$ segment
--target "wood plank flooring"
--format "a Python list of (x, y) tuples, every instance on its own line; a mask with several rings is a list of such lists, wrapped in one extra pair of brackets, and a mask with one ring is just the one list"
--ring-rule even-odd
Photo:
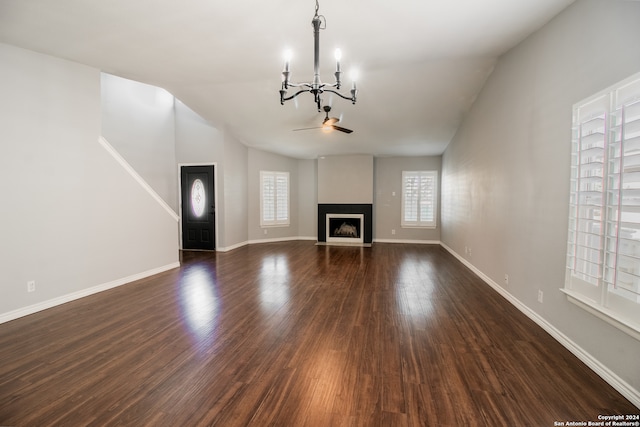
[(312, 241), (250, 245), (227, 253), (185, 253), (180, 268), (0, 325), (0, 426), (107, 426), (553, 426), (556, 421), (596, 421), (599, 414), (636, 414), (640, 411), (439, 246), (376, 244), (371, 248), (315, 246)]

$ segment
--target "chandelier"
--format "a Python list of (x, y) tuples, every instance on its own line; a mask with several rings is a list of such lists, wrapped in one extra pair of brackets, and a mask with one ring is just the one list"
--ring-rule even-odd
[[(335, 94), (344, 99), (349, 100), (354, 104), (356, 103), (356, 96), (357, 92), (355, 78), (350, 91), (351, 96), (346, 96), (338, 92), (341, 87), (341, 71), (340, 66), (341, 52), (337, 48), (335, 54), (336, 61), (335, 82), (331, 84), (322, 83), (320, 78), (319, 69), (319, 31), (326, 28), (326, 20), (323, 15), (318, 15), (319, 5), (317, 0), (316, 2), (315, 14), (312, 20), (313, 31), (314, 35), (314, 75), (312, 83), (294, 83), (289, 80), (290, 76), (290, 53), (286, 54), (284, 69), (282, 73), (282, 87), (280, 91), (280, 101), (283, 106), (284, 102), (295, 98), (302, 93), (308, 92), (314, 95), (314, 100), (320, 113), (322, 104), (321, 93), (328, 92)], [(290, 96), (286, 96), (288, 87), (302, 88)]]

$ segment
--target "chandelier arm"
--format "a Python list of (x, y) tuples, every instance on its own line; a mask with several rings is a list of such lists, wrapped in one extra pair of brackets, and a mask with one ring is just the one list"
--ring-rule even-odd
[[(312, 20), (313, 34), (314, 35), (313, 80), (311, 83), (293, 83), (289, 81), (290, 72), (289, 69), (290, 64), (288, 57), (285, 61), (282, 83), (282, 88), (280, 91), (281, 104), (296, 97), (302, 93), (307, 92), (314, 94), (314, 100), (319, 111), (321, 111), (322, 103), (321, 94), (325, 91), (333, 93), (346, 100), (350, 100), (354, 105), (356, 102), (356, 97), (357, 93), (355, 80), (351, 90), (351, 96), (345, 96), (338, 92), (341, 88), (341, 81), (340, 60), (338, 52), (336, 55), (336, 60), (335, 83), (331, 84), (322, 83), (320, 76), (320, 30), (326, 29), (326, 20), (323, 16), (318, 14), (319, 10), (319, 0), (315, 0), (316, 5), (315, 10), (315, 14)], [(307, 88), (296, 92), (293, 96), (286, 97), (288, 87), (302, 87)], [(327, 89), (327, 88), (334, 88), (337, 90)]]
[(312, 91), (309, 89), (305, 89), (307, 90), (301, 90), (297, 92), (291, 96), (287, 97), (285, 97), (283, 91), (281, 91), (281, 104), (284, 104), (284, 102), (295, 98), (302, 93), (308, 92)]
[(310, 89), (314, 89), (313, 88), (312, 84), (308, 83), (296, 83), (288, 82), (288, 86), (291, 87), (306, 87)]
[(351, 92), (351, 97), (343, 95), (337, 91), (330, 89), (324, 89), (325, 92), (329, 92), (337, 95), (342, 98), (346, 100), (350, 100), (354, 105), (356, 102), (356, 95), (353, 89)]

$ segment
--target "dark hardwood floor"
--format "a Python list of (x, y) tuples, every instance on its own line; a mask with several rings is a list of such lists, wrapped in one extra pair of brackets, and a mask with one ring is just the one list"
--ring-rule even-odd
[(636, 414), (640, 411), (439, 246), (376, 244), (371, 248), (316, 246), (311, 241), (250, 245), (227, 253), (184, 253), (183, 267), (0, 325), (0, 426), (88, 425), (173, 426), (553, 426), (555, 421), (597, 421), (599, 414)]

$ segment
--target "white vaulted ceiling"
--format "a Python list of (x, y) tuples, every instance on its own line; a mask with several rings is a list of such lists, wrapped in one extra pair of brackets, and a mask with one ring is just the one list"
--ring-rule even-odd
[[(313, 36), (311, 22), (315, 9), (315, 0), (230, 1), (214, 0), (107, 0), (0, 0), (0, 42), (82, 63), (119, 76), (163, 87), (213, 124), (230, 132), (246, 145), (298, 158), (311, 158), (331, 154), (365, 153), (376, 155), (435, 155), (442, 154), (493, 68), (497, 58), (571, 4), (574, 0), (320, 0), (319, 13), (326, 18), (326, 29), (320, 32), (321, 78), (326, 82), (333, 82), (334, 48), (341, 47), (343, 73), (354, 67), (359, 71), (357, 105), (325, 93), (322, 99), (333, 107), (331, 115), (343, 118), (339, 125), (355, 130), (350, 136), (336, 131), (328, 134), (318, 130), (292, 132), (292, 129), (320, 125), (324, 114), (318, 113), (311, 94), (304, 94), (282, 106), (278, 103), (284, 49), (290, 48), (294, 55), (291, 65), (292, 81), (311, 81), (313, 74)], [(349, 89), (351, 80), (344, 76), (345, 89)]]

